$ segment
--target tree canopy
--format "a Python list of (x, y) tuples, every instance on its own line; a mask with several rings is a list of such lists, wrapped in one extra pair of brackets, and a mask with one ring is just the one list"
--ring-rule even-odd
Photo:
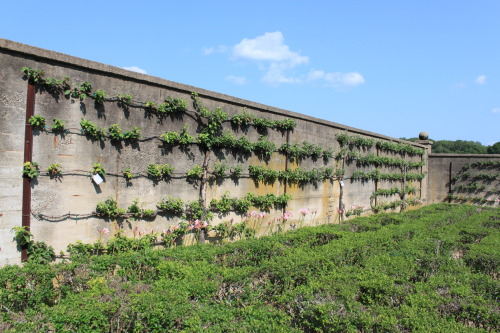
[[(454, 141), (450, 140), (430, 140), (434, 142), (432, 148), (432, 153), (439, 153), (462, 154), (500, 154), (500, 141), (490, 146), (485, 146), (480, 143), (475, 141), (457, 140)], [(401, 139), (413, 142), (419, 140), (418, 138), (401, 138)]]

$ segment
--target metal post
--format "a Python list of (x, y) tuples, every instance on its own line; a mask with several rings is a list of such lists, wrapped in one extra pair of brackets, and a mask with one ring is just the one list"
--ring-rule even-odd
[[(24, 163), (28, 162), (32, 162), (33, 140), (33, 130), (32, 125), (29, 123), (29, 119), (34, 115), (35, 103), (35, 85), (31, 82), (28, 83), (26, 112), (25, 131)], [(22, 211), (22, 226), (26, 228), (29, 232), (30, 228), (31, 202), (31, 185), (29, 177), (23, 177), (23, 188)], [(25, 262), (28, 258), (26, 246), (21, 249), (21, 260)]]

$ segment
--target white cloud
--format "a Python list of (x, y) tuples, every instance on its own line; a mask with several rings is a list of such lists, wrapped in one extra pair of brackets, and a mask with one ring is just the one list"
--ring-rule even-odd
[(313, 70), (309, 72), (307, 77), (307, 81), (323, 80), (327, 86), (331, 86), (336, 88), (340, 88), (353, 87), (365, 83), (365, 79), (360, 73), (356, 72), (340, 73), (342, 72), (332, 72), (328, 73), (321, 70)]
[(136, 66), (132, 66), (128, 67), (123, 67), (123, 69), (131, 71), (136, 72), (143, 74), (147, 74), (146, 70), (140, 68)]
[[(314, 81), (321, 80), (327, 86), (337, 88), (348, 88), (357, 86), (365, 82), (364, 76), (357, 72), (326, 72), (322, 70), (313, 70), (306, 74), (308, 69), (300, 71), (301, 66), (306, 66), (309, 62), (309, 57), (301, 54), (299, 51), (292, 51), (285, 41), (283, 34), (279, 31), (274, 32), (267, 32), (260, 36), (253, 38), (245, 38), (231, 48), (221, 45), (217, 47), (207, 47), (203, 48), (203, 54), (208, 55), (216, 53), (225, 53), (232, 50), (232, 56), (231, 60), (244, 60), (252, 62), (263, 74), (261, 80), (269, 85), (276, 85), (285, 83), (292, 84), (306, 83)], [(240, 84), (246, 84), (246, 78), (229, 75), (225, 80)]]
[(486, 82), (486, 75), (480, 75), (475, 79), (475, 83), (481, 85), (485, 84)]
[(260, 61), (267, 61), (285, 63), (293, 67), (303, 63), (307, 63), (310, 59), (305, 56), (301, 56), (299, 53), (291, 51), (289, 47), (285, 44), (283, 34), (279, 31), (269, 33), (268, 32), (261, 36), (259, 36), (254, 39), (244, 39), (238, 44), (233, 47), (233, 55), (237, 58), (243, 58)]
[(223, 53), (227, 52), (228, 48), (229, 47), (222, 45), (220, 45), (216, 47), (204, 47), (202, 50), (203, 54), (205, 55), (209, 55), (215, 53)]
[(497, 107), (493, 109), (490, 111), (493, 113), (500, 113), (500, 107)]
[(298, 52), (291, 51), (288, 45), (284, 44), (284, 35), (279, 31), (274, 32), (267, 32), (253, 39), (244, 39), (233, 47), (233, 59), (244, 59), (258, 62), (259, 68), (266, 72), (262, 78), (264, 82), (273, 85), (284, 83), (297, 83), (302, 81), (298, 78), (291, 77), (288, 73), (288, 71), (300, 65), (308, 63), (310, 58), (303, 56)]
[(245, 77), (229, 75), (228, 77), (227, 75), (225, 79), (230, 82), (234, 83), (238, 85), (243, 85), (247, 83), (247, 81)]

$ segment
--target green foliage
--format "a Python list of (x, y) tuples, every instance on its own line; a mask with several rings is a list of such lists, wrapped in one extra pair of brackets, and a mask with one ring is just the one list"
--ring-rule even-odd
[(231, 174), (231, 178), (235, 179), (239, 179), (241, 176), (243, 169), (244, 168), (240, 165), (238, 165), (231, 167), (231, 171), (230, 169)]
[(52, 177), (60, 177), (62, 174), (62, 166), (60, 163), (56, 163), (48, 166), (47, 169), (48, 174)]
[(238, 126), (245, 128), (252, 124), (254, 117), (254, 115), (248, 112), (244, 109), (241, 114), (237, 114), (233, 116), (232, 116), (230, 120), (233, 125)]
[(500, 168), (500, 161), (496, 161), (488, 160), (486, 161), (480, 161), (474, 162), (469, 165), (466, 164), (464, 167), (465, 170), (469, 168), (483, 169), (484, 168)]
[(333, 168), (314, 168), (308, 171), (303, 168), (298, 168), (294, 170), (279, 170), (267, 169), (262, 166), (255, 166), (249, 165), (249, 176), (257, 182), (264, 182), (268, 184), (273, 184), (277, 180), (284, 182), (299, 184), (304, 184), (309, 182), (316, 183), (332, 179), (335, 175)]
[(32, 68), (28, 67), (24, 67), (23, 66), (22, 71), (27, 76), (30, 83), (43, 83), (44, 81), (43, 77), (45, 72), (43, 71), (45, 70), (36, 70)]
[(172, 114), (185, 112), (187, 109), (187, 105), (185, 100), (181, 98), (174, 98), (168, 97), (165, 101), (165, 102), (161, 104), (157, 107), (151, 102), (150, 103), (146, 102), (146, 107), (152, 108), (156, 108), (156, 109), (158, 113), (164, 114), (173, 115)]
[(150, 111), (151, 112), (156, 112), (157, 104), (152, 101), (146, 101), (144, 104), (146, 109)]
[(46, 264), (51, 262), (55, 258), (55, 254), (53, 248), (45, 243), (40, 241), (33, 241), (33, 235), (28, 229), (28, 227), (22, 226), (12, 228), (12, 230), (15, 234), (14, 239), (19, 247), (26, 249), (28, 257), (28, 261), (31, 263), (42, 264)]
[(328, 148), (324, 149), (321, 146), (309, 143), (310, 142), (304, 142), (301, 144), (296, 144), (292, 145), (285, 143), (280, 146), (279, 151), (283, 154), (287, 154), (290, 159), (299, 161), (304, 159), (310, 157), (314, 159), (321, 157), (327, 161), (329, 159), (333, 157), (333, 152), (332, 148)]
[(210, 204), (211, 210), (218, 212), (224, 213), (230, 211), (233, 205), (234, 200), (229, 197), (229, 192), (226, 192), (219, 200), (215, 199), (215, 198), (211, 200)]
[(135, 218), (150, 218), (155, 216), (156, 214), (155, 210), (143, 209), (140, 206), (139, 199), (135, 199), (132, 204), (132, 205), (128, 207), (127, 212), (129, 214)]
[(11, 231), (15, 232), (14, 239), (19, 247), (25, 247), (29, 245), (33, 236), (26, 226), (23, 226), (19, 227), (13, 227)]
[(270, 158), (271, 156), (274, 152), (276, 148), (276, 145), (268, 140), (267, 140), (266, 136), (261, 135), (259, 139), (254, 145), (253, 149), (256, 154), (266, 159)]
[(480, 185), (476, 182), (470, 182), (472, 183), (458, 185), (453, 188), (453, 191), (460, 192), (480, 192), (485, 190), (486, 188), (486, 186), (484, 185)]
[(131, 104), (133, 99), (133, 96), (129, 94), (119, 94), (117, 97), (120, 101), (127, 104)]
[(224, 177), (228, 168), (227, 164), (224, 162), (220, 162), (222, 163), (217, 162), (214, 166), (214, 170), (213, 173), (216, 178), (221, 179)]
[(287, 204), (287, 203), (291, 198), (291, 196), (287, 194), (283, 194), (279, 196), (275, 196), (274, 194), (268, 194), (261, 196), (257, 196), (251, 193), (247, 193), (243, 198), (231, 198), (228, 191), (219, 199), (213, 198), (210, 203), (210, 209), (215, 212), (226, 213), (230, 211), (234, 211), (240, 214), (246, 213), (251, 206), (264, 210), (277, 209)]
[(351, 136), (346, 133), (342, 133), (335, 136), (341, 147), (346, 146), (351, 146), (364, 149), (370, 149), (375, 144), (375, 140), (370, 138), (366, 138), (359, 135), (357, 135)]
[(117, 201), (110, 198), (105, 201), (106, 202), (101, 202), (97, 204), (96, 210), (96, 214), (99, 216), (106, 217), (119, 217), (123, 216), (126, 212), (126, 210), (124, 209), (118, 208), (117, 203)]
[(490, 183), (500, 178), (500, 175), (498, 174), (491, 174), (483, 173), (479, 173), (475, 175), (474, 178), (485, 182)]
[(235, 150), (244, 154), (246, 154), (251, 153), (254, 149), (254, 144), (250, 142), (248, 138), (245, 136), (241, 136), (234, 142), (234, 146)]
[(188, 130), (189, 128), (187, 124), (186, 124), (179, 134), (178, 143), (181, 145), (187, 145), (192, 143), (193, 141), (194, 143), (194, 137), (189, 134)]
[(91, 99), (92, 97), (96, 103), (101, 104), (103, 103), (105, 98), (107, 95), (108, 94), (104, 91), (100, 90), (96, 90), (93, 94), (90, 95)]
[(204, 219), (202, 218), (207, 216), (203, 208), (201, 201), (191, 201), (193, 202), (188, 202), (186, 206), (186, 216), (188, 220)]
[(99, 174), (101, 176), (106, 176), (106, 172), (104, 168), (101, 163), (94, 163), (93, 168), (91, 171), (91, 173), (95, 175), (95, 174)]
[(346, 211), (345, 214), (346, 217), (355, 216), (361, 216), (361, 215), (364, 211), (364, 206), (357, 206), (355, 205), (351, 207), (351, 209)]
[(100, 128), (93, 123), (86, 119), (82, 118), (80, 125), (82, 129), (82, 133), (96, 140), (102, 141), (106, 141), (106, 138), (107, 130), (103, 128)]
[(134, 175), (132, 173), (130, 168), (126, 168), (120, 171), (123, 173), (124, 178), (128, 181), (129, 181), (134, 178)]
[(69, 77), (64, 77), (63, 79), (49, 78), (44, 79), (43, 82), (44, 88), (48, 91), (52, 93), (58, 93), (66, 91), (69, 87)]
[(487, 147), (487, 153), (490, 154), (500, 154), (500, 142), (496, 142), (496, 143), (492, 145)]
[(203, 169), (202, 167), (198, 165), (194, 165), (192, 169), (187, 171), (187, 177), (188, 179), (197, 180), (202, 178), (203, 173)]
[(233, 239), (237, 238), (241, 239), (246, 238), (252, 238), (255, 234), (255, 230), (250, 227), (247, 222), (235, 223), (230, 221), (226, 221), (219, 224), (211, 228), (218, 237), (229, 239)]
[(468, 141), (460, 140), (453, 141), (447, 140), (439, 140), (433, 142), (432, 151), (434, 153), (442, 153), (465, 154), (484, 154), (488, 153), (488, 147), (484, 146), (479, 142)]
[(407, 173), (406, 175), (402, 173), (383, 173), (378, 169), (368, 172), (360, 171), (356, 171), (349, 177), (353, 180), (360, 180), (364, 181), (371, 180), (380, 180), (397, 181), (401, 181), (405, 179), (408, 180), (422, 180), (425, 176), (425, 174), (411, 173)]
[(451, 202), (459, 203), (463, 204), (466, 203), (470, 203), (480, 205), (489, 204), (491, 205), (500, 202), (499, 199), (489, 198), (474, 196), (469, 196), (455, 195), (451, 193), (447, 196), (447, 199)]
[(378, 213), (384, 210), (384, 211), (389, 209), (394, 210), (398, 208), (402, 210), (406, 209), (406, 207), (411, 206), (422, 205), (423, 202), (419, 199), (408, 199), (404, 200), (399, 200), (388, 202), (383, 203), (379, 203), (376, 205), (371, 205), (371, 208), (374, 213)]
[(271, 120), (266, 118), (262, 118), (254, 117), (253, 120), (253, 125), (257, 128), (262, 130), (265, 129), (269, 128), (273, 128), (275, 124), (274, 121)]
[(34, 162), (27, 162), (23, 164), (23, 170), (22, 175), (27, 178), (32, 179), (36, 178), (39, 174), (39, 167), (38, 163)]
[(392, 152), (402, 154), (406, 153), (407, 154), (411, 156), (417, 155), (421, 155), (425, 154), (423, 149), (416, 148), (408, 144), (400, 143), (394, 143), (394, 142), (378, 140), (376, 143), (376, 147), (381, 150), (384, 151)]
[(159, 180), (163, 178), (167, 178), (171, 175), (173, 171), (173, 167), (168, 164), (157, 164), (153, 163), (148, 165), (147, 173), (149, 177), (155, 180)]
[(108, 137), (109, 137), (111, 141), (119, 141), (123, 139), (124, 138), (124, 134), (123, 134), (121, 129), (118, 124), (112, 124), (108, 129)]
[[(91, 96), (92, 86), (89, 82), (82, 82), (79, 87), (75, 87), (72, 89), (68, 89), (63, 93), (73, 98), (77, 98), (81, 101), (85, 100), (88, 96)], [(98, 97), (96, 98), (100, 98), (100, 95), (105, 92), (100, 92)], [(104, 96), (101, 97), (104, 98)]]
[(130, 141), (135, 141), (141, 139), (141, 128), (136, 126), (133, 127), (133, 128), (123, 133), (123, 139)]
[(28, 121), (33, 127), (33, 128), (40, 129), (44, 129), (45, 125), (45, 119), (43, 116), (39, 115), (34, 115), (30, 117)]
[(30, 245), (27, 248), (27, 254), (30, 262), (41, 264), (45, 264), (49, 263), (53, 261), (55, 257), (55, 253), (53, 247), (52, 247), (41, 241), (32, 241)]
[(402, 189), (397, 187), (393, 187), (389, 189), (379, 189), (376, 191), (372, 193), (371, 198), (374, 198), (378, 196), (389, 196), (397, 194), (414, 194), (416, 193), (416, 189), (407, 185), (404, 190)]
[(273, 127), (279, 130), (286, 130), (284, 131), (292, 130), (296, 127), (296, 123), (295, 120), (287, 118), (283, 119), (285, 120), (275, 120), (274, 123)]
[[(73, 256), (71, 262), (43, 266), (32, 263), (21, 266), (5, 266), (0, 271), (0, 303), (5, 311), (0, 321), (7, 331), (43, 331), (43, 326), (55, 331), (131, 331), (144, 332), (197, 331), (224, 332), (233, 331), (256, 332), (433, 332), (498, 331), (500, 321), (497, 274), (499, 266), (498, 240), (500, 215), (497, 208), (478, 211), (477, 207), (440, 204), (400, 214), (385, 214), (351, 219), (340, 225), (323, 225), (257, 239), (250, 239), (219, 245), (199, 245), (158, 250), (149, 250), (157, 235), (148, 233), (140, 238), (127, 238), (119, 233), (107, 242), (107, 253), (100, 256)], [(234, 223), (227, 221), (213, 227), (213, 234), (226, 238), (244, 238), (250, 223)], [(182, 239), (189, 229), (185, 223), (163, 232), (161, 236), (167, 247)], [(86, 247), (78, 243), (74, 246), (84, 253), (94, 251), (93, 244)]]
[(179, 134), (176, 132), (170, 131), (172, 132), (167, 132), (161, 135), (160, 138), (164, 143), (169, 144), (175, 144), (179, 142)]
[(65, 131), (65, 122), (59, 119), (55, 118), (53, 119), (52, 130), (54, 132), (61, 132)]
[(184, 203), (182, 199), (178, 198), (169, 197), (165, 199), (164, 199), (157, 204), (157, 206), (160, 212), (166, 212), (171, 213), (177, 215), (181, 214), (184, 210)]

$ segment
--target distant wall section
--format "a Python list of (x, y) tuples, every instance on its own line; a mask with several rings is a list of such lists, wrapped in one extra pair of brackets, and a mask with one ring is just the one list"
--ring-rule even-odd
[(429, 173), (427, 178), (428, 186), (428, 203), (451, 202), (470, 203), (493, 206), (498, 206), (500, 202), (500, 155), (485, 155), (441, 154), (429, 154)]

